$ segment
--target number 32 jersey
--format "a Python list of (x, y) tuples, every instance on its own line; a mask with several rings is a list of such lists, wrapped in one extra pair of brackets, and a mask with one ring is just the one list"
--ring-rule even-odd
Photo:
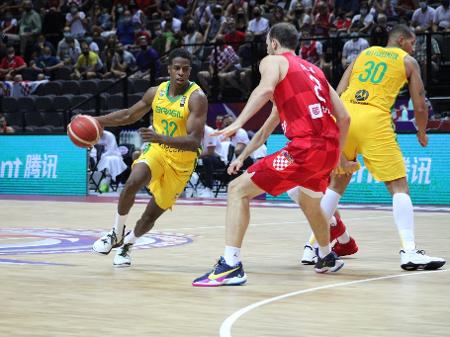
[(397, 96), (399, 92), (407, 81), (404, 59), (407, 53), (399, 48), (387, 48), (374, 46), (364, 50), (357, 58), (354, 64), (349, 81), (348, 88), (342, 93), (341, 98), (348, 110), (357, 112), (361, 107), (363, 111), (374, 110), (386, 112), (390, 119), (390, 110), (394, 104)]
[[(192, 82), (183, 94), (173, 97), (169, 95), (170, 81), (160, 83), (152, 103), (153, 117), (153, 121), (152, 125), (155, 132), (170, 137), (179, 137), (187, 135), (187, 121), (190, 113), (189, 108), (189, 100), (192, 93), (200, 88), (196, 83)], [(197, 152), (190, 151), (186, 151), (167, 146), (163, 144), (151, 144), (157, 147), (165, 153), (167, 159), (171, 162), (179, 163), (182, 162), (193, 162), (197, 156)]]
[(277, 107), (279, 113), (281, 125), (285, 135), (290, 140), (297, 138), (324, 139), (322, 138), (337, 140), (339, 136), (339, 130), (331, 114), (332, 106), (329, 91), (329, 86), (325, 76), (319, 68), (291, 53), (283, 53), (282, 55), (289, 61), (289, 67), (287, 73), (284, 79), (277, 84), (274, 94), (274, 101)]

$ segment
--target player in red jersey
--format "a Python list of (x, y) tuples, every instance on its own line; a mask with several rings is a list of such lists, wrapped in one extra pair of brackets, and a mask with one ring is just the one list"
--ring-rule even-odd
[[(293, 24), (281, 23), (273, 26), (268, 34), (267, 41), (268, 56), (263, 59), (260, 64), (261, 81), (252, 93), (243, 111), (233, 124), (217, 133), (230, 137), (240, 128), (270, 100), (274, 103), (272, 111), (263, 128), (273, 130), (280, 121), (286, 137), (290, 140), (283, 149), (258, 161), (239, 177), (229, 184), (226, 223), (226, 242), (225, 253), (211, 271), (193, 281), (194, 286), (215, 286), (244, 284), (247, 278), (240, 260), (240, 249), (249, 221), (249, 200), (264, 192), (277, 195), (299, 185), (302, 192), (300, 203), (319, 244), (319, 257), (315, 267), (316, 272), (337, 271), (343, 266), (343, 261), (331, 251), (329, 242), (330, 236), (328, 222), (320, 207), (321, 198), (328, 185), (331, 173), (338, 163), (350, 122), (349, 116), (334, 89), (330, 86), (321, 70), (315, 66), (295, 55), (294, 51), (298, 42), (298, 34)], [(230, 171), (239, 169), (238, 165), (234, 165)]]

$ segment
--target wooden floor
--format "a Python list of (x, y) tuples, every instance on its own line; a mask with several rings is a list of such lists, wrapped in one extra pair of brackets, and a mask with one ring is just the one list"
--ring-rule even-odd
[[(115, 210), (115, 203), (94, 203), (0, 200), (0, 336), (85, 336), (240, 337), (300, 337), (428, 336), (450, 336), (450, 273), (445, 269), (439, 272), (405, 272), (401, 270), (398, 256), (399, 242), (390, 211), (343, 210), (344, 221), (361, 248), (359, 253), (348, 259), (341, 273), (317, 275), (310, 266), (299, 265), (299, 258), (309, 230), (304, 217), (298, 209), (252, 207), (252, 217), (243, 252), (244, 266), (249, 278), (248, 284), (240, 287), (195, 288), (190, 285), (194, 278), (208, 271), (223, 252), (224, 220), (225, 208), (213, 206), (175, 206), (173, 211), (164, 215), (155, 228), (155, 238), (170, 245), (164, 248), (136, 249), (133, 253), (133, 267), (115, 270), (112, 266), (113, 254), (103, 257), (87, 251), (99, 230), (109, 230)], [(416, 233), (418, 244), (430, 254), (450, 259), (450, 213), (423, 213), (416, 213)], [(134, 223), (143, 209), (143, 203), (133, 207), (129, 222)], [(38, 251), (46, 244), (56, 247), (51, 254), (28, 254)], [(21, 254), (5, 253), (10, 246), (22, 246)], [(72, 245), (79, 245), (80, 252), (73, 252)]]

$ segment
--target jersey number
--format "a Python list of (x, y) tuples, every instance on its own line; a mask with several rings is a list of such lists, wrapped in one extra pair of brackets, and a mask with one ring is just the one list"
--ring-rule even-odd
[(167, 136), (172, 137), (176, 131), (177, 129), (177, 124), (174, 122), (173, 121), (169, 122), (167, 120), (163, 119), (162, 118), (161, 122), (163, 126), (164, 130), (163, 129), (163, 134)]
[(377, 63), (373, 62), (373, 61), (369, 61), (364, 64), (365, 67), (364, 72), (365, 70), (365, 75), (361, 74), (358, 78), (361, 82), (365, 82), (370, 81), (370, 83), (377, 84), (381, 82), (386, 72), (387, 68), (387, 64), (383, 62)]

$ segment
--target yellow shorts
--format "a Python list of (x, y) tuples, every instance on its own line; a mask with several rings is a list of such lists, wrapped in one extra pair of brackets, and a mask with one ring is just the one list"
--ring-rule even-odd
[(348, 160), (355, 160), (358, 154), (362, 155), (365, 164), (369, 171), (377, 180), (386, 182), (398, 179), (406, 176), (406, 170), (401, 150), (397, 142), (390, 114), (384, 111), (373, 109), (368, 110), (366, 107), (362, 107), (346, 104), (346, 107), (349, 112), (351, 119), (349, 131), (344, 149), (344, 154)]
[(148, 187), (152, 194), (157, 205), (163, 209), (168, 209), (174, 204), (178, 196), (184, 189), (195, 167), (195, 161), (181, 162), (172, 162), (158, 146), (150, 146), (148, 150), (147, 150), (138, 157), (133, 164), (134, 165), (141, 162), (147, 164), (151, 172), (151, 180)]

